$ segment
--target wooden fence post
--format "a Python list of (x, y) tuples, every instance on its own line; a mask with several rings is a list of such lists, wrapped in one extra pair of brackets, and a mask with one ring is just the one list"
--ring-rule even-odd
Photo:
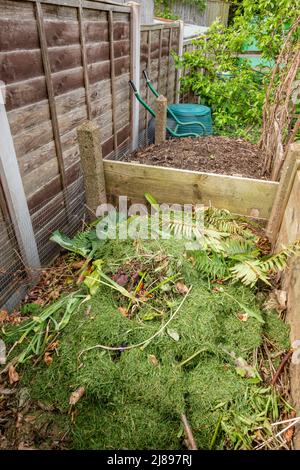
[(161, 95), (156, 99), (156, 108), (155, 131), (155, 144), (160, 144), (166, 140), (166, 136), (167, 114), (167, 100), (168, 99)]
[(266, 233), (270, 240), (274, 248), (276, 241), (282, 222), (286, 206), (288, 202), (297, 170), (299, 166), (300, 154), (300, 143), (295, 143), (290, 146), (285, 162), (283, 166), (281, 178), (277, 192), (266, 231)]
[(77, 132), (80, 152), (80, 156), (84, 177), (84, 181), (86, 200), (86, 204), (91, 214), (90, 218), (95, 218), (96, 210), (99, 205), (107, 203), (102, 153), (100, 129), (91, 121), (87, 121), (78, 128)]

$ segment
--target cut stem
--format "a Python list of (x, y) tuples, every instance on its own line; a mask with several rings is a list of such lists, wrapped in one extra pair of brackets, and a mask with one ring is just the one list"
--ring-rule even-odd
[(188, 358), (183, 361), (179, 364), (179, 367), (183, 367), (185, 365), (193, 359), (203, 352), (205, 352), (209, 350), (206, 348), (202, 348), (202, 349), (198, 351)]
[(183, 424), (186, 436), (189, 446), (189, 450), (198, 450), (193, 434), (186, 416), (187, 415), (183, 414), (181, 416), (182, 425)]

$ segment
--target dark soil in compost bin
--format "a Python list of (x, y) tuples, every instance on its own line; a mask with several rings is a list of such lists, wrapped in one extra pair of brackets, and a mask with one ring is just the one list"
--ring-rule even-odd
[(159, 145), (152, 145), (145, 149), (141, 149), (126, 157), (126, 161), (152, 165), (221, 174), (260, 179), (269, 179), (269, 174), (263, 174), (263, 165), (264, 155), (257, 145), (240, 138), (231, 138), (219, 136), (210, 136), (199, 138), (187, 138), (167, 141)]

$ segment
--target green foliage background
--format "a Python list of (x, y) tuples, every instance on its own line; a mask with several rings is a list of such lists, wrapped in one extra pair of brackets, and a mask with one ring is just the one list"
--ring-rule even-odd
[[(244, 56), (241, 60), (238, 56), (243, 53), (246, 45), (254, 45), (261, 53), (262, 58), (271, 61), (270, 65), (274, 64), (283, 45), (289, 29), (300, 13), (300, 3), (296, 0), (233, 0), (235, 11), (235, 15), (228, 28), (217, 21), (209, 29), (207, 34), (195, 42), (196, 50), (190, 53), (185, 53), (182, 59), (176, 58), (177, 66), (185, 68), (185, 73), (181, 81), (183, 91), (192, 91), (199, 95), (202, 103), (206, 104), (212, 108), (216, 131), (221, 134), (236, 134), (247, 138), (251, 130), (254, 137), (258, 136), (262, 121), (262, 110), (271, 70), (264, 66), (263, 70), (254, 69)], [(295, 31), (295, 47), (299, 47), (300, 31)]]
[[(155, 13), (157, 16), (162, 17), (167, 19), (171, 19), (175, 20), (180, 18), (172, 12), (172, 9), (174, 5), (174, 0), (155, 0)], [(180, 2), (187, 5), (193, 5), (197, 6), (200, 12), (204, 12), (206, 5), (206, 0), (184, 0)]]

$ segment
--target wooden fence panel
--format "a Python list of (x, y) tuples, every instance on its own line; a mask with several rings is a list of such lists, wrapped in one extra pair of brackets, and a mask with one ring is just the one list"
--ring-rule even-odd
[[(178, 23), (171, 23), (167, 24), (161, 24), (142, 26), (141, 30), (140, 83), (140, 91), (142, 98), (146, 100), (150, 106), (154, 109), (155, 101), (155, 96), (148, 90), (143, 74), (143, 70), (147, 69), (150, 78), (152, 83), (159, 93), (167, 97), (169, 104), (174, 103), (176, 99), (176, 77), (177, 73), (172, 55), (172, 51), (178, 54), (179, 50), (179, 44), (180, 28)], [(145, 137), (150, 116), (148, 112), (144, 110), (140, 114), (140, 143), (142, 144), (148, 140)]]
[(175, 0), (174, 5), (173, 3), (172, 11), (187, 23), (194, 24), (200, 26), (209, 26), (218, 18), (226, 25), (228, 21), (229, 7), (229, 3), (221, 0), (207, 0), (206, 10), (202, 13), (196, 5), (190, 5), (180, 2), (182, 1)]
[(54, 252), (54, 245), (47, 241), (52, 231), (58, 227), (71, 234), (79, 227), (85, 212), (83, 188), (76, 131), (77, 127), (90, 117), (101, 129), (103, 155), (107, 156), (128, 146), (131, 134), (131, 102), (128, 84), (131, 74), (131, 37), (132, 7), (97, 1), (61, 0), (0, 0), (0, 80), (6, 84), (6, 108), (15, 151), (41, 260), (48, 263)]

